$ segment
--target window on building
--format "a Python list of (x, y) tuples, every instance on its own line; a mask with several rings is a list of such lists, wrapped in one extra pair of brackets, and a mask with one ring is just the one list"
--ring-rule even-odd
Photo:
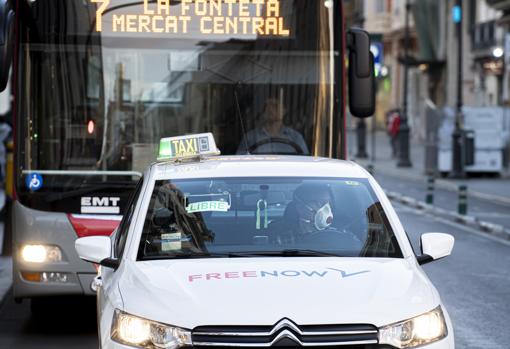
[(382, 13), (386, 11), (386, 0), (376, 0), (376, 12), (378, 13)]

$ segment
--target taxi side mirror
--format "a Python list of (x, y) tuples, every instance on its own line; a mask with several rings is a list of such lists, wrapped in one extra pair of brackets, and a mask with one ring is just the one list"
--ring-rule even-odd
[(112, 245), (110, 237), (102, 236), (90, 236), (86, 237), (80, 238), (75, 241), (75, 248), (80, 258), (88, 262), (99, 264), (103, 266), (108, 267), (115, 269), (118, 267), (119, 263), (117, 259), (111, 259), (112, 251)]
[(370, 38), (368, 32), (362, 29), (356, 28), (351, 28), (348, 33), (347, 38), (347, 46), (349, 50), (349, 67), (348, 71), (349, 81), (349, 105), (351, 114), (356, 117), (363, 118), (372, 116), (375, 112), (375, 80), (374, 57), (370, 50)]
[(445, 257), (450, 255), (452, 251), (454, 244), (454, 237), (448, 234), (438, 233), (426, 233), (421, 236), (421, 249), (422, 255), (418, 257), (418, 261), (420, 265), (422, 265)]

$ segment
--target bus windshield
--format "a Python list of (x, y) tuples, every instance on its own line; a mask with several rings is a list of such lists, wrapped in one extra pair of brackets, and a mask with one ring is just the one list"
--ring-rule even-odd
[[(18, 151), (18, 191), (22, 200), (33, 194), (26, 178), (34, 173), (41, 175), (44, 183), (35, 196), (65, 192), (68, 197), (111, 184), (134, 184), (138, 174), (155, 159), (160, 138), (195, 133), (212, 132), (223, 154), (264, 154), (273, 153), (297, 155), (341, 156), (343, 101), (341, 84), (343, 55), (341, 9), (341, 1), (279, 0), (166, 0), (150, 1), (98, 0), (32, 0), (28, 10), (31, 17), (21, 17), (22, 37), (19, 58), (21, 62), (18, 135), (21, 147)], [(34, 206), (36, 201), (29, 199), (23, 203)]]

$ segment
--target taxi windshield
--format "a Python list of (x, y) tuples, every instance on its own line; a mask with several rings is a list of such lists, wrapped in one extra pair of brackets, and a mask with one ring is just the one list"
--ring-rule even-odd
[(367, 180), (355, 178), (340, 178), (258, 177), (254, 178), (228, 178), (177, 180), (160, 180), (156, 181), (145, 218), (138, 254), (138, 260), (181, 258), (273, 256), (326, 256), (402, 258), (402, 253), (383, 208)]

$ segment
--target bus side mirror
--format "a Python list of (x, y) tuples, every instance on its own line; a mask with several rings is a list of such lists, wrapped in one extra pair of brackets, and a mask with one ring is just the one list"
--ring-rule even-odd
[(0, 0), (0, 92), (6, 88), (12, 59), (13, 44), (14, 38), (14, 12), (11, 7), (9, 0)]
[(374, 59), (373, 55), (370, 51), (370, 39), (369, 35), (366, 31), (356, 28), (351, 28), (348, 33), (347, 40), (347, 46), (349, 50), (349, 69), (348, 73), (349, 79), (349, 103), (351, 114), (356, 117), (364, 118), (372, 116), (375, 112), (375, 78)]

